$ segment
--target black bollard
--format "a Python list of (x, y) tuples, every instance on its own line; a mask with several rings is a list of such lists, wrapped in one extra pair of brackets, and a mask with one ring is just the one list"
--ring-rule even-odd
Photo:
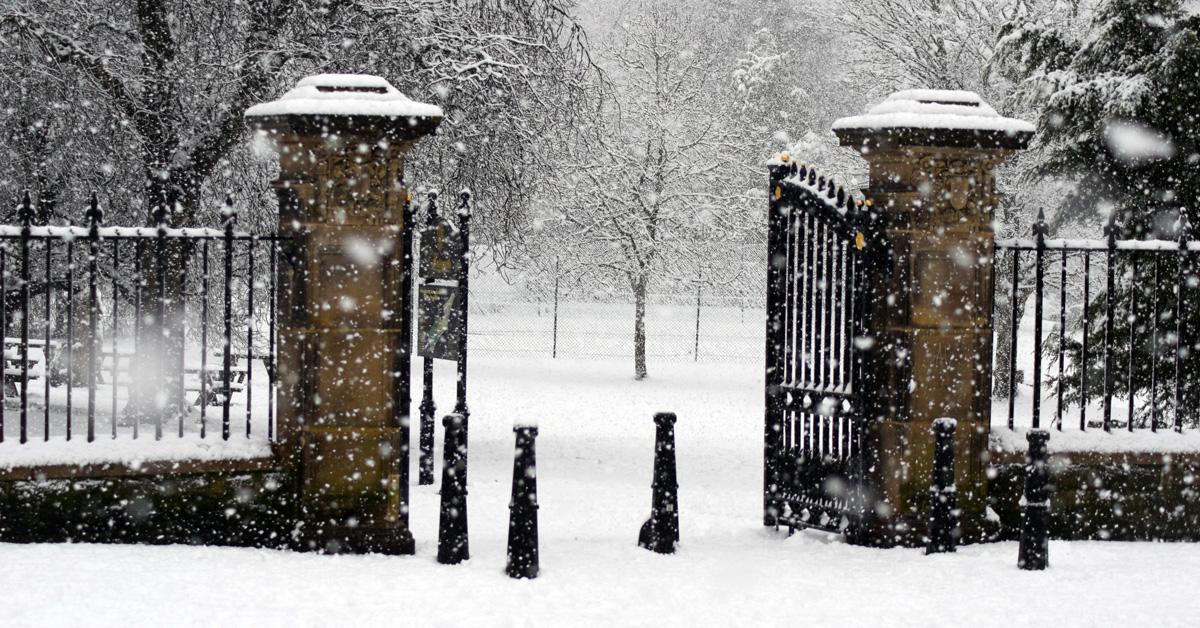
[(1049, 431), (1036, 429), (1027, 433), (1028, 446), (1025, 469), (1024, 502), (1022, 509), (1022, 519), (1018, 561), (1018, 567), (1025, 570), (1045, 570), (1048, 564), (1048, 533), (1050, 508), (1048, 452)]
[(458, 414), (450, 414), (443, 418), (445, 434), (438, 546), (438, 562), (444, 564), (457, 564), (469, 558), (467, 519), (467, 488), (465, 482), (466, 458), (462, 450), (462, 443), (464, 418)]
[(537, 578), (539, 569), (538, 534), (538, 515), (535, 442), (538, 431), (536, 427), (525, 425), (514, 426), (516, 441), (508, 536), (506, 573), (512, 578)]
[(651, 516), (642, 526), (639, 536), (639, 546), (661, 554), (672, 554), (679, 539), (677, 481), (674, 436), (674, 426), (676, 419), (675, 413), (657, 413), (654, 418), (657, 428), (656, 435), (652, 506)]
[(957, 537), (961, 534), (958, 525), (954, 464), (954, 439), (957, 422), (951, 418), (938, 418), (933, 423), (932, 430), (935, 436), (934, 465), (931, 476), (930, 493), (930, 507), (928, 524), (926, 554), (956, 552)]

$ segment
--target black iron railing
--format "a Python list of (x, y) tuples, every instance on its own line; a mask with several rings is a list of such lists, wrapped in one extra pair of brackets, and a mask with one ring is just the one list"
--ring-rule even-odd
[[(1200, 312), (1193, 303), (1198, 295), (1196, 269), (1200, 241), (1190, 241), (1186, 216), (1179, 221), (1176, 240), (1117, 240), (1118, 226), (1110, 222), (1102, 239), (1049, 239), (1044, 219), (1040, 215), (1031, 238), (996, 240), (996, 307), (993, 315), (998, 351), (994, 367), (997, 397), (1007, 398), (1007, 428), (1048, 426), (1060, 430), (1149, 431), (1172, 430), (1176, 432), (1197, 428), (1200, 364), (1193, 327)], [(1054, 403), (1053, 414), (1046, 416), (1045, 402)], [(1031, 366), (1032, 374), (1027, 377), (1023, 367)]]
[[(85, 215), (86, 226), (33, 226), (32, 200), (26, 195), (18, 210), (19, 225), (0, 225), (0, 278), (4, 281), (0, 325), (3, 336), (3, 402), (0, 406), (0, 442), (78, 438), (81, 427), (88, 442), (98, 438), (139, 437), (152, 428), (155, 440), (167, 435), (209, 437), (212, 423), (220, 426), (220, 438), (229, 440), (244, 411), (244, 433), (274, 438), (276, 325), (276, 277), (281, 238), (275, 235), (256, 235), (235, 230), (237, 215), (227, 198), (220, 229), (170, 228), (165, 203), (154, 211), (157, 228), (102, 227), (102, 212), (94, 194)], [(265, 376), (265, 386), (255, 389), (256, 371)]]

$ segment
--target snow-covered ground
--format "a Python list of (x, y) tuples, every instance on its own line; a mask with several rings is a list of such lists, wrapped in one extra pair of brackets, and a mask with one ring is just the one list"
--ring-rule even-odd
[[(963, 548), (957, 554), (926, 557), (916, 550), (875, 550), (845, 546), (807, 533), (785, 540), (742, 522), (732, 528), (702, 532), (685, 517), (686, 543), (675, 556), (658, 556), (632, 546), (630, 534), (543, 534), (543, 576), (535, 581), (512, 581), (503, 574), (503, 548), (495, 526), (473, 525), (473, 559), (459, 566), (437, 565), (432, 543), (420, 543), (417, 557), (336, 557), (242, 549), (124, 546), (0, 546), (5, 567), (0, 582), (10, 591), (22, 591), (5, 603), (5, 626), (351, 626), (355, 625), (568, 627), (573, 626), (665, 627), (805, 625), (862, 626), (1055, 626), (1193, 626), (1200, 607), (1193, 590), (1200, 567), (1200, 548), (1183, 544), (1051, 543), (1051, 570), (1025, 573), (1015, 568), (1015, 543)], [(632, 529), (633, 521), (608, 521)], [(555, 512), (543, 506), (543, 522)]]
[[(1200, 603), (1192, 591), (1200, 575), (1200, 546), (1187, 544), (1051, 543), (1051, 570), (1039, 574), (1018, 571), (1014, 543), (962, 548), (957, 554), (926, 557), (916, 550), (878, 550), (850, 547), (821, 534), (785, 535), (764, 529), (760, 524), (761, 440), (761, 376), (758, 368), (651, 363), (651, 380), (635, 383), (626, 363), (477, 359), (472, 368), (469, 520), (472, 559), (457, 567), (436, 564), (437, 487), (414, 487), (412, 522), (418, 553), (413, 557), (335, 556), (230, 548), (64, 545), (0, 545), (0, 590), (9, 591), (0, 622), (6, 626), (53, 625), (312, 626), (378, 624), (413, 626), (753, 626), (791, 624), (861, 626), (1193, 625)], [(538, 442), (542, 576), (536, 581), (512, 581), (503, 574), (514, 421), (533, 418), (541, 424)], [(676, 411), (682, 543), (677, 556), (658, 556), (635, 547), (637, 532), (649, 509), (654, 430), (651, 417), (656, 410)], [(452, 365), (438, 365), (438, 404), (444, 410), (453, 403)]]
[[(222, 406), (210, 405), (205, 410), (206, 438), (201, 438), (201, 407), (191, 404), (198, 396), (198, 382), (192, 378), (186, 395), (189, 405), (183, 424), (184, 436), (178, 437), (180, 423), (172, 418), (163, 423), (163, 439), (156, 441), (153, 422), (145, 420), (139, 425), (138, 438), (134, 439), (133, 426), (124, 416), (128, 395), (128, 386), (117, 386), (115, 401), (113, 385), (101, 382), (97, 386), (95, 417), (96, 442), (87, 442), (87, 387), (78, 385), (73, 389), (71, 420), (72, 440), (66, 440), (68, 399), (66, 386), (49, 387), (50, 410), (46, 413), (46, 379), (39, 378), (29, 382), (29, 406), (27, 419), (28, 443), (19, 443), (19, 399), (13, 390), (6, 396), (3, 421), (4, 440), (0, 445), (0, 470), (35, 465), (121, 463), (133, 465), (164, 460), (217, 460), (262, 458), (270, 455), (267, 423), (269, 415), (268, 373), (260, 361), (255, 360), (251, 377), (251, 436), (246, 438), (246, 392), (235, 393), (230, 399), (231, 437), (229, 441), (221, 441)], [(115, 411), (117, 437), (113, 439), (114, 407)]]

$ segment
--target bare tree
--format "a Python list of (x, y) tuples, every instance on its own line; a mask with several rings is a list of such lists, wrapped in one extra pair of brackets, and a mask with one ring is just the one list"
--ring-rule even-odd
[[(467, 0), (449, 3), (425, 0), (66, 0), (52, 4), (33, 0), (0, 0), (0, 43), (15, 53), (0, 62), (0, 83), (19, 88), (0, 95), (0, 106), (17, 114), (0, 123), (6, 135), (21, 140), (0, 156), (4, 163), (19, 165), (25, 177), (0, 180), (9, 199), (31, 181), (38, 187), (43, 221), (71, 220), (71, 213), (54, 211), (63, 202), (52, 193), (63, 189), (67, 204), (78, 208), (89, 188), (100, 186), (112, 219), (154, 222), (154, 208), (166, 205), (173, 226), (214, 225), (218, 194), (235, 187), (256, 201), (250, 220), (269, 225), (273, 213), (264, 182), (269, 169), (254, 162), (244, 140), (244, 109), (281, 92), (299, 76), (322, 71), (372, 72), (387, 75), (402, 89), (442, 104), (449, 114), (440, 137), (413, 159), (414, 172), (428, 181), (472, 186), (484, 199), (480, 231), (502, 244), (504, 231), (517, 231), (530, 191), (539, 185), (541, 154), (536, 132), (567, 124), (587, 95), (582, 91), (591, 70), (582, 33), (560, 0)], [(141, 326), (148, 348), (181, 324), (175, 285), (165, 286), (169, 304), (164, 319)], [(181, 267), (187, 251), (171, 249), (170, 267)], [(181, 350), (183, 338), (171, 334), (169, 356)], [(152, 278), (143, 289), (151, 296), (159, 291)]]
[(698, 243), (717, 238), (711, 234), (741, 220), (737, 210), (744, 205), (744, 191), (729, 193), (720, 178), (739, 169), (729, 161), (737, 154), (727, 125), (724, 89), (718, 26), (697, 13), (697, 8), (664, 2), (645, 2), (619, 23), (612, 43), (602, 55), (617, 94), (587, 142), (575, 147), (569, 157), (572, 164), (570, 201), (542, 227), (547, 235), (570, 242), (572, 254), (601, 281), (622, 282), (633, 295), (634, 377), (646, 378), (646, 297), (655, 279), (692, 281), (695, 258), (705, 250)]

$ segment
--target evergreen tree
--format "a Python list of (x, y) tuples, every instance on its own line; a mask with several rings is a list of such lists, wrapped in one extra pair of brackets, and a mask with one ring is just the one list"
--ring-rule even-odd
[(1059, 221), (1096, 225), (1114, 207), (1123, 238), (1172, 237), (1180, 208), (1194, 205), (1200, 196), (1200, 100), (1193, 95), (1200, 90), (1200, 17), (1185, 14), (1181, 0), (1108, 0), (1096, 10), (1090, 27), (1081, 38), (1059, 27), (1009, 24), (1004, 31), (1001, 48), (1012, 63), (1009, 68), (1028, 75), (1019, 88), (1019, 95), (1042, 108), (1035, 148), (1043, 155), (1034, 176), (1073, 179), (1078, 183), (1061, 201)]
[[(1098, 6), (1086, 31), (1077, 35), (1060, 26), (1010, 23), (1002, 34), (1000, 49), (1010, 71), (1028, 75), (1019, 85), (1016, 96), (1041, 109), (1034, 148), (1040, 162), (1031, 170), (1033, 177), (1073, 182), (1057, 205), (1054, 223), (1096, 228), (1103, 224), (1121, 239), (1177, 239), (1181, 234), (1180, 214), (1200, 201), (1200, 102), (1192, 95), (1200, 89), (1200, 17), (1186, 14), (1180, 0), (1108, 0)], [(1149, 253), (1122, 252), (1111, 259), (1094, 256), (1093, 272), (1106, 272), (1106, 263), (1112, 263), (1118, 281), (1111, 301), (1102, 286), (1087, 305), (1092, 323), (1085, 331), (1092, 349), (1084, 363), (1081, 336), (1067, 330), (1066, 352), (1069, 363), (1063, 386), (1067, 402), (1098, 400), (1105, 388), (1104, 343), (1111, 347), (1112, 390), (1117, 397), (1139, 397), (1134, 423), (1145, 425), (1154, 411), (1160, 425), (1173, 420), (1175, 360), (1180, 355), (1183, 382), (1197, 376), (1195, 330), (1200, 328), (1200, 310), (1188, 304), (1196, 284), (1192, 263), (1186, 263), (1182, 312), (1176, 312), (1177, 257), (1163, 254), (1156, 265)], [(1183, 408), (1195, 408), (1200, 401), (1200, 392), (1183, 387)], [(1104, 320), (1112, 303), (1113, 337), (1106, 339)], [(1183, 316), (1182, 339), (1175, 334), (1176, 316)], [(1057, 338), (1045, 345), (1056, 348)]]

